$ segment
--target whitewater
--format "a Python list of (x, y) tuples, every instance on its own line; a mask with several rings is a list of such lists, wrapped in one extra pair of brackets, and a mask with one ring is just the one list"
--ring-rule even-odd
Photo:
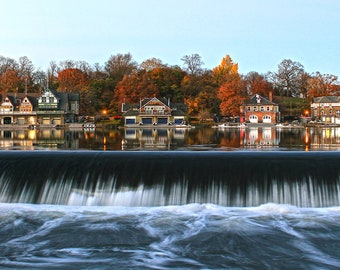
[(325, 269), (340, 269), (340, 154), (336, 152), (185, 152), (178, 151), (164, 152), (36, 151), (0, 151), (0, 269), (7, 269)]
[(340, 207), (320, 208), (301, 208), (290, 205), (266, 204), (256, 207), (224, 207), (212, 204), (192, 204), (177, 206), (145, 207), (115, 207), (15, 204), (1, 203), (0, 208), (0, 268), (5, 269), (216, 269), (340, 269)]

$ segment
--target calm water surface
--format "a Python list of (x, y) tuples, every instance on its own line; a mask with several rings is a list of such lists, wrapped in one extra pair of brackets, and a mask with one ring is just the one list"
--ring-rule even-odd
[(224, 151), (243, 150), (295, 150), (308, 151), (329, 150), (331, 151), (340, 149), (340, 127), (308, 128), (270, 128), (262, 127), (239, 129), (240, 128), (219, 129), (207, 127), (208, 128), (196, 128), (187, 129), (155, 129), (151, 128), (145, 129), (108, 129), (98, 128), (95, 130), (75, 130), (53, 129), (31, 130), (0, 130), (0, 150), (9, 150), (13, 149), (22, 150), (52, 149), (91, 150), (220, 150)]

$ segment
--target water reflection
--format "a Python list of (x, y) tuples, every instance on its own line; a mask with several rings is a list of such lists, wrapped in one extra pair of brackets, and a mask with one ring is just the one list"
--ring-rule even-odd
[(186, 129), (159, 129), (155, 128), (143, 129), (108, 129), (98, 128), (94, 130), (74, 130), (58, 129), (24, 130), (0, 130), (0, 149), (18, 149), (25, 150), (48, 149), (78, 149), (101, 150), (222, 150), (226, 151), (240, 149), (264, 149), (301, 150), (305, 151), (314, 150), (340, 150), (340, 127), (304, 128), (275, 128), (267, 127), (223, 129), (214, 129), (209, 127), (201, 128), (196, 128)]
[(241, 144), (245, 147), (274, 147), (279, 146), (279, 141), (280, 143), (279, 136), (280, 138), (279, 133), (277, 133), (275, 128), (267, 127), (259, 128), (255, 127), (251, 127), (251, 128), (244, 130), (244, 132), (240, 132), (240, 136)]
[(148, 129), (133, 129), (127, 128), (129, 129), (125, 129), (124, 139), (122, 141), (122, 150), (137, 149), (157, 149), (170, 150), (175, 148), (180, 141), (184, 141), (185, 135), (188, 130), (186, 129), (164, 129), (160, 128), (154, 129), (146, 128)]

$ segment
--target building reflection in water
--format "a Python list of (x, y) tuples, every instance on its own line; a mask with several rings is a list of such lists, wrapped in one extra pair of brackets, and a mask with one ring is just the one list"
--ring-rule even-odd
[(155, 149), (170, 150), (176, 144), (175, 141), (184, 140), (186, 129), (165, 129), (159, 128), (155, 129), (149, 128), (144, 129), (140, 128), (136, 129), (128, 128), (125, 131), (125, 135), (122, 141), (122, 150), (133, 149)]
[(0, 147), (3, 149), (10, 149), (33, 150), (39, 148), (45, 148), (54, 149), (63, 148), (66, 140), (65, 135), (65, 130), (61, 129), (43, 129), (39, 130), (0, 130)]
[(340, 127), (302, 128), (282, 128), (268, 127), (244, 128), (240, 129), (236, 128), (219, 130), (208, 127), (204, 128), (196, 128), (189, 129), (180, 129), (170, 128), (160, 129), (156, 128), (118, 129), (97, 129), (93, 131), (85, 130), (46, 129), (30, 130), (0, 130), (0, 149), (5, 150), (15, 149), (24, 150), (49, 149), (77, 149), (100, 150), (173, 150), (179, 149), (184, 150), (212, 150), (217, 149), (230, 151), (238, 148), (251, 149), (278, 149), (303, 150), (307, 151), (312, 150), (340, 150)]
[(309, 143), (311, 148), (313, 149), (334, 150), (340, 150), (340, 127), (321, 127), (323, 128), (314, 129), (310, 129), (310, 131), (308, 131), (309, 137)]
[(279, 136), (276, 131), (277, 131), (276, 128), (266, 127), (250, 127), (241, 132), (240, 141), (242, 146), (247, 147), (268, 147), (279, 146)]

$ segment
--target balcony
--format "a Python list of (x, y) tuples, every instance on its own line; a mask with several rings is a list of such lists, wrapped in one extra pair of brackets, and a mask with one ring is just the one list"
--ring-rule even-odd
[(142, 116), (171, 116), (171, 111), (160, 111), (154, 110), (152, 111), (139, 111), (139, 115)]
[(35, 111), (0, 111), (0, 115), (3, 116), (9, 116), (24, 115), (35, 115), (38, 113)]

